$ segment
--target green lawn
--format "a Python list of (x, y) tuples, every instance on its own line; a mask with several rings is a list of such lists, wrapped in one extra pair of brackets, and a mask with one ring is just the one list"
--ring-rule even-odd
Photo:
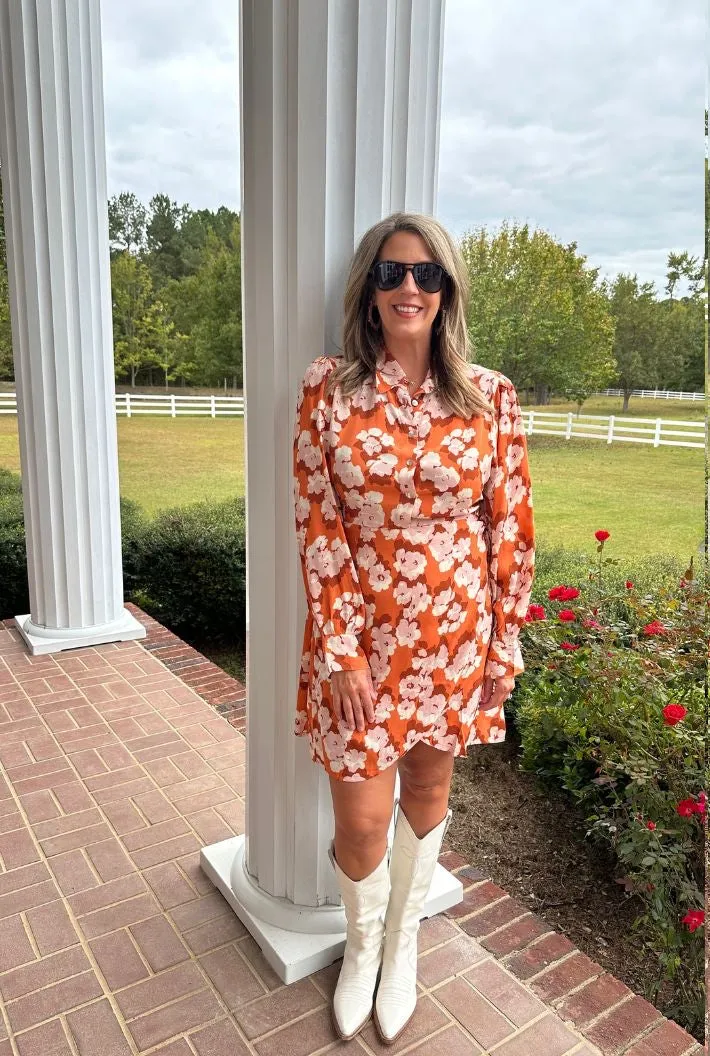
[[(600, 527), (612, 532), (607, 551), (610, 556), (631, 558), (654, 553), (671, 553), (684, 562), (702, 546), (704, 526), (704, 453), (702, 449), (654, 448), (649, 445), (581, 440), (565, 441), (554, 437), (532, 436), (529, 443), (537, 535), (542, 543), (592, 551), (594, 531)], [(118, 420), (121, 493), (141, 504), (150, 515), (162, 508), (207, 499), (220, 499), (244, 492), (244, 439), (242, 419), (122, 418)], [(19, 472), (16, 418), (0, 416), (0, 465)], [(644, 416), (654, 416), (648, 404), (663, 403), (666, 418), (670, 401), (643, 401)], [(618, 404), (618, 400), (606, 399), (605, 404)], [(675, 406), (673, 416), (679, 416), (680, 406)], [(611, 413), (607, 406), (597, 413)]]

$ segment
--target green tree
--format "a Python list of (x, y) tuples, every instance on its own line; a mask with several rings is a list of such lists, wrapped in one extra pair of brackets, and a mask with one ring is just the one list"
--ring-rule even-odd
[(565, 246), (554, 241), (548, 233), (505, 222), (494, 236), (481, 228), (464, 236), (461, 248), (468, 268), (471, 290), (468, 325), (473, 345), (482, 361), (509, 376), (518, 386), (535, 389), (535, 403), (548, 403), (550, 391), (566, 392), (578, 400), (613, 376), (614, 365), (612, 355), (613, 325), (603, 287), (598, 284), (598, 270), (586, 266), (586, 258), (576, 253), (576, 243)]
[(110, 198), (108, 205), (109, 236), (111, 254), (124, 252), (135, 253), (144, 251), (146, 243), (146, 232), (147, 210), (133, 192), (123, 192)]
[(135, 388), (137, 373), (151, 363), (151, 352), (155, 344), (154, 317), (154, 298), (152, 281), (147, 265), (137, 257), (124, 250), (112, 258), (111, 267), (115, 374), (117, 379), (130, 375), (131, 385)]
[(613, 283), (610, 292), (610, 308), (615, 320), (614, 354), (618, 367), (616, 383), (623, 391), (623, 411), (627, 412), (632, 389), (653, 385), (655, 380), (657, 363), (658, 314), (656, 309), (655, 290), (653, 283), (639, 284), (637, 275), (619, 274)]

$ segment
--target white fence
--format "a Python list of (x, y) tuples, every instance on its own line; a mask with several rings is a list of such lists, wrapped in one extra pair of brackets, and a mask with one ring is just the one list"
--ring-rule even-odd
[[(702, 401), (706, 398), (704, 393), (692, 392), (682, 392), (653, 389), (639, 389), (631, 391), (630, 395), (645, 398), (670, 399), (697, 401)], [(615, 396), (624, 396), (624, 390), (620, 389), (605, 389), (598, 395)]]
[(526, 433), (534, 435), (549, 435), (561, 437), (567, 440), (578, 438), (600, 439), (610, 443), (619, 441), (651, 444), (655, 447), (664, 446), (678, 446), (696, 448), (705, 448), (705, 425), (704, 421), (673, 420), (619, 416), (579, 415), (573, 412), (559, 413), (523, 409)]
[[(215, 418), (224, 416), (237, 417), (244, 417), (244, 397), (233, 397), (213, 395), (200, 396), (126, 394), (116, 394), (116, 414), (128, 417), (143, 415), (176, 417), (189, 415)], [(0, 393), (0, 414), (17, 414), (16, 393)]]
[[(522, 409), (527, 434), (557, 436), (567, 440), (578, 438), (600, 439), (608, 443), (617, 442), (647, 443), (655, 446), (678, 446), (700, 448), (705, 447), (705, 425), (703, 421), (674, 420), (620, 416), (578, 415), (574, 412), (552, 412)], [(143, 415), (178, 417), (185, 416), (230, 417), (244, 417), (244, 397), (147, 395), (116, 394), (116, 414), (131, 417)], [(16, 414), (16, 397), (14, 393), (0, 393), (0, 414)]]

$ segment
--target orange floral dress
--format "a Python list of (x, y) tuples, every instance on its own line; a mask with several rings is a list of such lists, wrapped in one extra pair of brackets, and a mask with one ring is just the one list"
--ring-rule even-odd
[[(480, 415), (462, 420), (437, 398), (431, 370), (415, 394), (409, 395), (407, 377), (393, 355), (382, 349), (375, 374), (345, 399), (339, 386), (330, 399), (325, 396), (325, 381), (339, 360), (323, 355), (310, 364), (299, 387), (293, 437), (293, 474), (296, 535), (308, 605), (293, 733), (307, 736), (312, 757), (333, 777), (354, 782), (376, 776), (420, 741), (459, 757), (469, 745), (505, 740), (505, 708), (479, 708), (484, 674), (496, 678), (520, 674), (524, 669), (518, 638), (528, 608), (534, 572), (534, 523), (526, 440), (517, 393), (511, 381), (499, 372), (468, 363), (469, 374), (496, 409), (496, 420)], [(377, 694), (375, 720), (360, 731), (336, 717), (329, 678), (333, 671), (368, 668)]]

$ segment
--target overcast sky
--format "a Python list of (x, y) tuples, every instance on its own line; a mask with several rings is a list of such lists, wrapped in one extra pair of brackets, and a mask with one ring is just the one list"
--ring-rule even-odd
[[(530, 222), (563, 242), (577, 241), (579, 251), (608, 276), (626, 270), (664, 289), (667, 252), (685, 250), (701, 256), (703, 220), (703, 118), (707, 40), (705, 4), (694, 0), (447, 0), (444, 58), (438, 216), (455, 234), (482, 224), (494, 230), (504, 219)], [(193, 207), (239, 206), (237, 0), (102, 0), (109, 194), (131, 189), (146, 203), (158, 189)]]

